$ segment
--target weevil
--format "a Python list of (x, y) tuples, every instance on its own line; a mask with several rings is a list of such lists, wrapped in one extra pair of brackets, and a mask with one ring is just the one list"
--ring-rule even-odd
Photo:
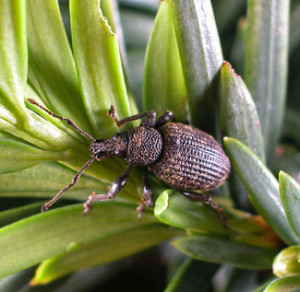
[(107, 139), (96, 139), (81, 129), (70, 119), (57, 115), (32, 99), (27, 100), (54, 117), (66, 122), (79, 133), (92, 141), (90, 146), (91, 158), (78, 172), (71, 183), (64, 188), (48, 202), (41, 207), (42, 213), (50, 208), (65, 192), (76, 184), (83, 173), (95, 160), (99, 161), (114, 155), (124, 158), (128, 164), (126, 170), (113, 183), (107, 194), (99, 194), (93, 193), (84, 204), (84, 214), (91, 210), (93, 202), (113, 199), (125, 187), (131, 170), (137, 166), (143, 168), (143, 197), (138, 209), (140, 218), (145, 207), (154, 207), (153, 193), (147, 178), (147, 171), (151, 172), (161, 180), (192, 200), (205, 203), (218, 210), (222, 216), (223, 209), (209, 196), (196, 191), (210, 191), (218, 188), (224, 183), (230, 173), (230, 163), (228, 158), (221, 146), (212, 136), (192, 126), (176, 122), (173, 112), (168, 110), (156, 120), (156, 111), (143, 112), (120, 120), (117, 116), (113, 105), (107, 113), (114, 121), (118, 127), (135, 120), (142, 119), (140, 126), (118, 133)]

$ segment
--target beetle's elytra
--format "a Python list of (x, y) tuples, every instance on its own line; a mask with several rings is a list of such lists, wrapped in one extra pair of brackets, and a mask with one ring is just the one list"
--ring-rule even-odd
[(95, 139), (81, 129), (69, 119), (56, 115), (32, 99), (28, 100), (51, 115), (66, 122), (78, 132), (92, 141), (90, 148), (92, 157), (74, 177), (73, 182), (60, 191), (56, 196), (42, 207), (42, 211), (46, 210), (60, 198), (63, 193), (77, 183), (84, 170), (96, 160), (100, 161), (105, 158), (114, 155), (122, 157), (128, 162), (128, 166), (124, 172), (113, 184), (107, 195), (93, 193), (84, 205), (84, 214), (91, 209), (93, 202), (107, 200), (113, 198), (123, 189), (127, 182), (129, 174), (133, 167), (138, 166), (143, 167), (144, 171), (143, 180), (143, 188), (144, 198), (138, 209), (141, 213), (146, 206), (153, 206), (153, 194), (147, 180), (147, 170), (151, 171), (160, 179), (191, 199), (209, 204), (220, 211), (220, 206), (212, 201), (211, 197), (192, 191), (211, 191), (221, 186), (229, 175), (230, 169), (230, 162), (219, 143), (211, 136), (204, 132), (189, 125), (175, 122), (173, 113), (169, 110), (157, 120), (155, 111), (144, 112), (119, 121), (112, 106), (108, 114), (116, 123), (120, 127), (126, 123), (138, 119), (145, 118), (141, 125), (124, 132), (118, 133), (107, 139)]

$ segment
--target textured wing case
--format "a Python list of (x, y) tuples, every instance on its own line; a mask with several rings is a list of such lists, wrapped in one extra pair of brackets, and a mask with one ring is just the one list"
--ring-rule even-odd
[(172, 186), (182, 189), (200, 190), (207, 191), (215, 189), (222, 185), (228, 176), (230, 169), (230, 163), (228, 158), (219, 144), (214, 138), (200, 130), (184, 124), (171, 122), (164, 125), (158, 129), (161, 133), (163, 138), (163, 149), (159, 160), (148, 166), (148, 169), (154, 173), (159, 178)]

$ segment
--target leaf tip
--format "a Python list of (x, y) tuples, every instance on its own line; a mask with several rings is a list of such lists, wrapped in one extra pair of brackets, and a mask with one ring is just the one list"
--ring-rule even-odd
[(223, 61), (222, 68), (222, 69), (227, 71), (232, 74), (236, 77), (240, 79), (242, 79), (242, 77), (236, 73), (231, 64), (227, 61)]

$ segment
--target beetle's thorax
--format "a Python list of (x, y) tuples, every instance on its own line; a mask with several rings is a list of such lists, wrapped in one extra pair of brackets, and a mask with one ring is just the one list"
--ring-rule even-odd
[(126, 160), (129, 164), (143, 166), (148, 165), (157, 161), (161, 154), (163, 145), (162, 137), (159, 131), (153, 128), (146, 126), (141, 126), (132, 129), (128, 131), (128, 144)]
[(128, 137), (127, 132), (124, 132), (116, 134), (115, 135), (108, 139), (103, 140), (99, 139), (94, 142), (91, 146), (90, 148), (92, 153), (96, 158), (98, 160), (114, 155), (120, 156), (125, 158), (127, 154)]

